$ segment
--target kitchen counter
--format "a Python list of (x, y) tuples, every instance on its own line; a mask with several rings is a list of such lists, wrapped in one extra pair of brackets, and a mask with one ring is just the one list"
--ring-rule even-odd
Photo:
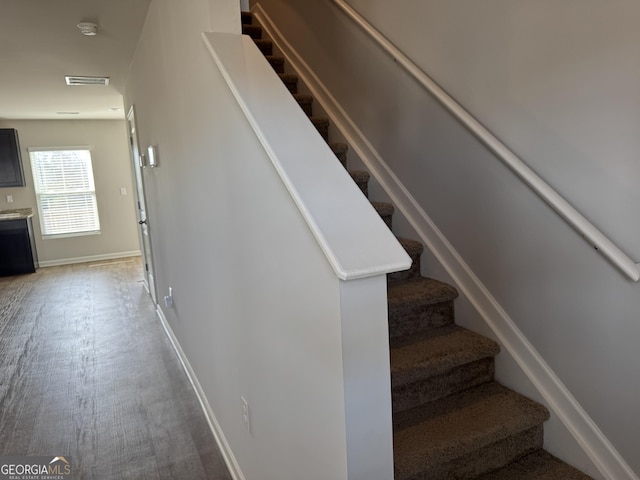
[(33, 212), (32, 208), (20, 208), (18, 209), (14, 209), (0, 210), (0, 221), (15, 220), (25, 219), (33, 217)]

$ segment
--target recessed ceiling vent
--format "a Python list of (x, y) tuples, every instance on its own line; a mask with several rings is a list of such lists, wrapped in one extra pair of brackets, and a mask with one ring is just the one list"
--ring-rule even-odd
[(71, 86), (82, 85), (86, 85), (109, 86), (110, 77), (99, 77), (77, 76), (65, 76), (66, 84)]

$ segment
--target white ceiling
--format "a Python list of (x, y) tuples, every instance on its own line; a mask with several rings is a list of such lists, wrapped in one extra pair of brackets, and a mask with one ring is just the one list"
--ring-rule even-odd
[[(108, 119), (124, 117), (122, 95), (139, 36), (149, 8), (150, 0), (0, 0), (0, 119)], [(66, 86), (65, 75), (80, 76), (110, 76), (110, 86)], [(101, 28), (96, 37), (83, 36), (76, 25), (84, 20), (98, 23)], [(80, 112), (74, 115), (62, 114), (57, 112)], [(118, 106), (120, 111), (109, 111)]]

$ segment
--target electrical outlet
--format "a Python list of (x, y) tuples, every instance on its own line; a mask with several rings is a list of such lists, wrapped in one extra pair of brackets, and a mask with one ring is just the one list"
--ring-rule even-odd
[(251, 434), (250, 417), (249, 406), (247, 401), (242, 395), (241, 397), (241, 401), (243, 420), (245, 424), (245, 426), (249, 434)]
[(13, 195), (6, 195), (6, 202), (9, 203), (13, 203), (14, 199)]

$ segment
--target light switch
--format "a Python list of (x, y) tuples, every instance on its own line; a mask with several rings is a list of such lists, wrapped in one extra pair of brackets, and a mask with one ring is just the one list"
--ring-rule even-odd
[(154, 146), (148, 146), (147, 151), (148, 158), (148, 162), (150, 167), (157, 167), (158, 165), (158, 161), (156, 147)]

